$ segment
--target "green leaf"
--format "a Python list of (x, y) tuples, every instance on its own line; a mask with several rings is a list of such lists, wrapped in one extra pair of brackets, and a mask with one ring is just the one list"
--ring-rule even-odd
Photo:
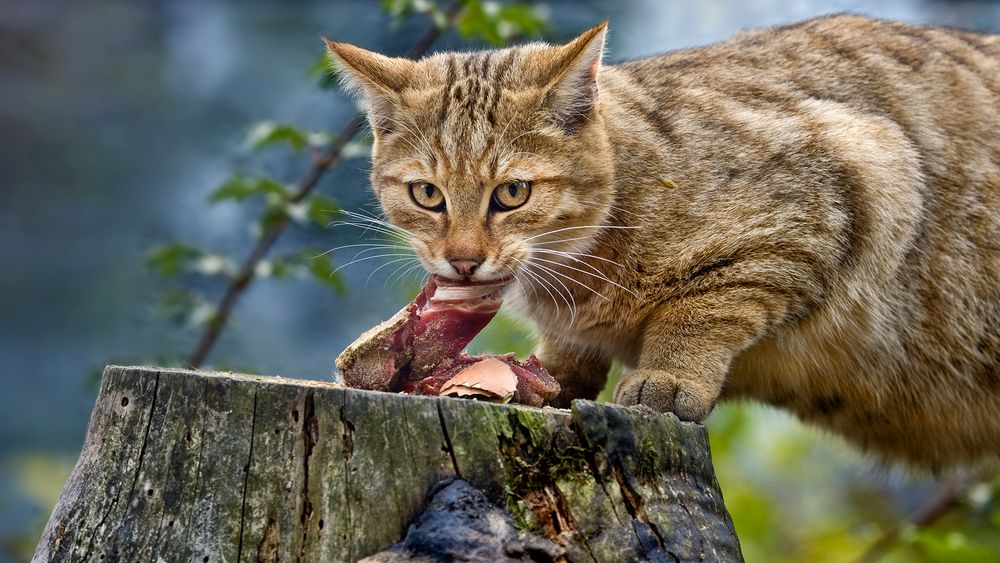
[(498, 25), (498, 31), (507, 39), (516, 36), (526, 36), (535, 37), (541, 35), (547, 25), (544, 9), (540, 7), (516, 3), (511, 3), (501, 7), (497, 15)]
[(346, 292), (346, 287), (342, 278), (334, 269), (329, 255), (319, 256), (313, 253), (306, 263), (313, 278), (342, 295)]
[(381, 9), (398, 19), (405, 17), (414, 11), (415, 0), (382, 0), (380, 4)]
[(500, 44), (503, 40), (498, 31), (495, 18), (488, 14), (483, 2), (476, 0), (469, 0), (458, 17), (456, 24), (456, 30), (464, 37), (478, 37), (494, 44)]
[(290, 189), (284, 185), (270, 178), (264, 176), (236, 173), (209, 196), (209, 203), (216, 203), (227, 200), (234, 200), (239, 201), (254, 196), (271, 194), (283, 201), (289, 197)]
[(321, 249), (306, 248), (272, 260), (268, 268), (268, 274), (272, 277), (280, 279), (292, 278), (303, 279), (314, 279), (333, 289), (340, 294), (345, 293), (346, 289), (344, 282), (340, 275), (334, 272), (332, 257)]
[(287, 204), (283, 201), (269, 201), (258, 223), (261, 233), (266, 232), (280, 224), (290, 219)]
[(338, 85), (336, 61), (329, 52), (324, 50), (314, 61), (307, 70), (306, 74), (307, 78), (316, 79), (320, 88), (324, 90), (335, 89)]
[(546, 26), (544, 8), (519, 3), (500, 4), (496, 2), (484, 2), (477, 0), (470, 0), (459, 15), (456, 26), (459, 33), (466, 37), (478, 37), (494, 44), (502, 44), (518, 36), (539, 36)]
[(191, 269), (194, 262), (205, 255), (203, 251), (181, 243), (173, 243), (153, 249), (147, 256), (146, 263), (154, 272), (163, 277), (174, 277)]
[(215, 315), (215, 308), (194, 291), (175, 289), (164, 293), (158, 301), (157, 306), (159, 313), (179, 325), (185, 325), (194, 326), (206, 323)]
[(308, 205), (308, 218), (314, 224), (321, 227), (326, 227), (335, 216), (339, 214), (340, 208), (334, 200), (318, 195), (312, 195), (307, 199)]
[(187, 273), (197, 273), (208, 277), (221, 275), (231, 277), (236, 273), (237, 265), (229, 258), (209, 253), (180, 243), (174, 243), (153, 249), (146, 258), (147, 266), (154, 270), (154, 272), (163, 277), (173, 277)]
[(960, 561), (967, 563), (987, 563), (997, 561), (998, 554), (996, 550), (982, 544), (974, 543), (968, 536), (958, 531), (951, 531), (944, 533), (936, 533), (929, 530), (917, 530), (910, 538), (914, 543), (915, 547), (925, 555), (929, 561), (947, 562)]
[(298, 129), (291, 124), (268, 121), (262, 121), (252, 126), (248, 132), (245, 140), (246, 144), (255, 149), (259, 149), (282, 143), (287, 143), (295, 150), (301, 150), (309, 146), (309, 134)]

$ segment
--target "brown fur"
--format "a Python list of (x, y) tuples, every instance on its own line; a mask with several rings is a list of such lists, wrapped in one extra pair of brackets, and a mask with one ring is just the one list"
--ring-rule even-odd
[[(617, 402), (648, 405), (688, 420), (702, 420), (720, 397), (757, 399), (789, 410), (880, 455), (935, 468), (998, 457), (1000, 441), (1000, 38), (844, 15), (740, 34), (726, 42), (602, 67), (603, 24), (562, 47), (537, 44), (496, 51), (439, 54), (417, 62), (386, 58), (344, 44), (329, 43), (349, 82), (367, 99), (376, 136), (371, 182), (389, 220), (411, 231), (416, 252), (430, 272), (456, 277), (446, 261), (458, 257), (484, 261), (473, 277), (483, 279), (518, 273), (511, 300), (537, 323), (542, 339), (540, 357), (564, 386), (563, 400), (596, 395), (614, 358), (633, 368), (616, 389)], [(534, 182), (528, 204), (511, 212), (489, 212), (489, 195), (495, 186), (514, 179)], [(406, 185), (417, 180), (434, 183), (447, 195), (447, 212), (429, 212), (412, 204)]]

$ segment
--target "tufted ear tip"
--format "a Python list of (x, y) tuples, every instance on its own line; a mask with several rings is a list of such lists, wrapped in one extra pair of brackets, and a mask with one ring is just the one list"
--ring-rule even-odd
[(580, 34), (574, 41), (581, 40), (585, 43), (589, 42), (599, 37), (602, 45), (609, 26), (609, 20), (606, 19)]
[(571, 66), (579, 66), (578, 71), (587, 71), (595, 77), (599, 69), (603, 56), (608, 26), (608, 19), (585, 31), (563, 48), (568, 52)]
[(339, 80), (347, 90), (359, 97), (368, 113), (369, 121), (376, 136), (391, 129), (392, 115), (398, 108), (398, 93), (412, 83), (417, 63), (410, 59), (385, 56), (350, 44), (321, 37), (327, 49)]
[(367, 96), (379, 91), (386, 93), (392, 93), (404, 88), (411, 78), (415, 62), (410, 59), (385, 56), (348, 43), (332, 40), (325, 37), (321, 38), (336, 63), (342, 79), (353, 89), (360, 90)]

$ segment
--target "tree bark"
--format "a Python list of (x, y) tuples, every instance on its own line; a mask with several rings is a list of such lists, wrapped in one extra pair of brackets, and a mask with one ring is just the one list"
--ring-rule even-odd
[[(439, 512), (473, 503), (503, 514), (503, 518), (464, 513), (476, 525), (504, 521), (514, 525), (507, 536), (520, 547), (501, 546), (488, 560), (628, 561), (741, 561), (739, 545), (712, 469), (707, 433), (703, 427), (647, 411), (577, 400), (570, 411), (361, 391), (321, 382), (167, 369), (109, 366), (105, 371), (81, 455), (60, 496), (35, 553), (34, 561), (354, 561), (380, 552), (373, 560), (415, 560), (435, 555), (433, 543), (417, 539), (432, 521), (437, 542), (450, 524)], [(460, 500), (471, 489), (483, 493), (475, 502)]]

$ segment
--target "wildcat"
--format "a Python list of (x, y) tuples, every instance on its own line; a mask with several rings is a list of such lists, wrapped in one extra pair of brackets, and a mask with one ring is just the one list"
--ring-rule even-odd
[(566, 45), (535, 44), (471, 53), (442, 53), (417, 61), (387, 57), (343, 43), (326, 42), (344, 81), (364, 99), (375, 140), (371, 184), (389, 221), (412, 232), (412, 247), (428, 271), (445, 277), (485, 280), (514, 276), (507, 297), (537, 324), (541, 342), (538, 357), (563, 385), (562, 402), (596, 396), (614, 359), (631, 368), (615, 390), (615, 401), (673, 412), (683, 420), (702, 420), (720, 398), (749, 398), (785, 408), (879, 456), (937, 469), (1000, 455), (1000, 37), (837, 14), (783, 27), (742, 32), (722, 43), (611, 65), (602, 63), (606, 23), (593, 28)]

